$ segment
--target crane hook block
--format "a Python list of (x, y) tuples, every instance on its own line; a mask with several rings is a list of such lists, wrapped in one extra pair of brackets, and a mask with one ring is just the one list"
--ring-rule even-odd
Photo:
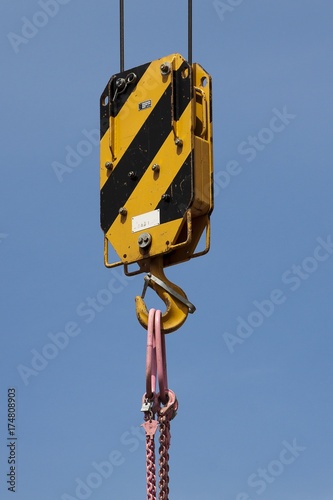
[[(171, 55), (114, 75), (110, 79), (100, 98), (100, 189), (101, 227), (104, 233), (104, 257), (106, 267), (112, 267), (124, 264), (126, 273), (128, 264), (138, 263), (140, 272), (145, 272), (152, 257), (163, 256), (163, 267), (182, 262), (207, 252), (209, 248), (210, 234), (210, 215), (213, 209), (212, 180), (213, 172), (212, 149), (212, 89), (211, 76), (197, 63), (190, 65), (179, 53)], [(109, 264), (108, 253), (110, 243), (121, 260)], [(204, 250), (195, 253), (199, 240), (206, 229), (206, 245)]]

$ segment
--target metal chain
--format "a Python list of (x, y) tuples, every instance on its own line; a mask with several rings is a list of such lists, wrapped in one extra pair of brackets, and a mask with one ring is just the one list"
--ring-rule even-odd
[(159, 442), (160, 446), (159, 447), (159, 500), (168, 500), (169, 496), (169, 458), (170, 436), (170, 421), (167, 415), (159, 416), (160, 431)]
[(155, 455), (155, 445), (154, 436), (149, 436), (147, 433), (146, 438), (146, 469), (147, 491), (147, 500), (156, 500), (156, 469), (155, 460), (156, 462)]
[(155, 447), (155, 443), (154, 438), (158, 425), (158, 421), (154, 419), (154, 412), (146, 411), (145, 414), (145, 423), (141, 425), (143, 426), (146, 432), (146, 469), (147, 491), (147, 500), (156, 500), (156, 470)]
[[(175, 393), (171, 390), (167, 388), (167, 378), (165, 340), (161, 330), (161, 311), (156, 311), (152, 308), (149, 313), (148, 322), (146, 368), (146, 392), (143, 396), (141, 409), (144, 413), (144, 424), (142, 424), (146, 432), (146, 468), (147, 490), (147, 500), (156, 500), (156, 473), (155, 444), (154, 437), (158, 426), (159, 428), (159, 500), (168, 500), (169, 496), (169, 458), (170, 436), (170, 422), (176, 414), (178, 407), (178, 402)], [(160, 392), (156, 395), (156, 378), (158, 378)]]

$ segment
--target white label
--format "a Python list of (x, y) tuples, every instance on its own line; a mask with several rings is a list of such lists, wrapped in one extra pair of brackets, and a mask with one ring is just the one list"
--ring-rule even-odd
[(145, 101), (144, 101), (140, 103), (139, 104), (139, 111), (142, 110), (146, 109), (151, 107), (152, 103), (152, 101), (151, 100), (147, 100)]
[(160, 210), (158, 209), (144, 214), (133, 217), (132, 218), (132, 231), (133, 233), (144, 230), (148, 229), (148, 228), (156, 226), (160, 224)]

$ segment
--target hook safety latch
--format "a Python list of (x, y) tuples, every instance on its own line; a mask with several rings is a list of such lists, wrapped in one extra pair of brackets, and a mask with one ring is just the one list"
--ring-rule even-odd
[(149, 272), (144, 279), (144, 286), (142, 295), (135, 298), (136, 302), (136, 311), (139, 322), (144, 328), (148, 329), (148, 311), (144, 299), (148, 285), (155, 290), (158, 295), (166, 305), (166, 311), (162, 314), (161, 323), (161, 329), (165, 334), (170, 333), (180, 328), (185, 321), (189, 313), (193, 313), (196, 309), (194, 305), (188, 301), (187, 297), (184, 291), (178, 286), (169, 281), (166, 277), (163, 270), (162, 259), (158, 258), (150, 260)]
[(160, 279), (152, 274), (153, 273), (148, 273), (144, 278), (145, 283), (141, 297), (144, 298), (148, 285), (153, 289), (152, 283), (156, 284), (162, 288), (171, 295), (178, 300), (188, 307), (188, 310), (191, 314), (195, 312), (196, 308), (187, 298), (183, 296)]

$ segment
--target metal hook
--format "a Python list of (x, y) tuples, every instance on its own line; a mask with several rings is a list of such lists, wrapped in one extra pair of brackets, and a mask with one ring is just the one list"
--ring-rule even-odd
[(158, 257), (150, 261), (150, 272), (145, 277), (145, 282), (142, 296), (136, 296), (136, 311), (139, 322), (146, 330), (148, 326), (148, 311), (144, 300), (145, 292), (148, 286), (154, 289), (166, 306), (166, 310), (163, 314), (161, 320), (161, 328), (164, 333), (170, 333), (178, 329), (185, 321), (189, 313), (195, 312), (195, 306), (187, 300), (185, 292), (179, 287), (168, 280), (165, 275), (163, 269), (163, 259)]

